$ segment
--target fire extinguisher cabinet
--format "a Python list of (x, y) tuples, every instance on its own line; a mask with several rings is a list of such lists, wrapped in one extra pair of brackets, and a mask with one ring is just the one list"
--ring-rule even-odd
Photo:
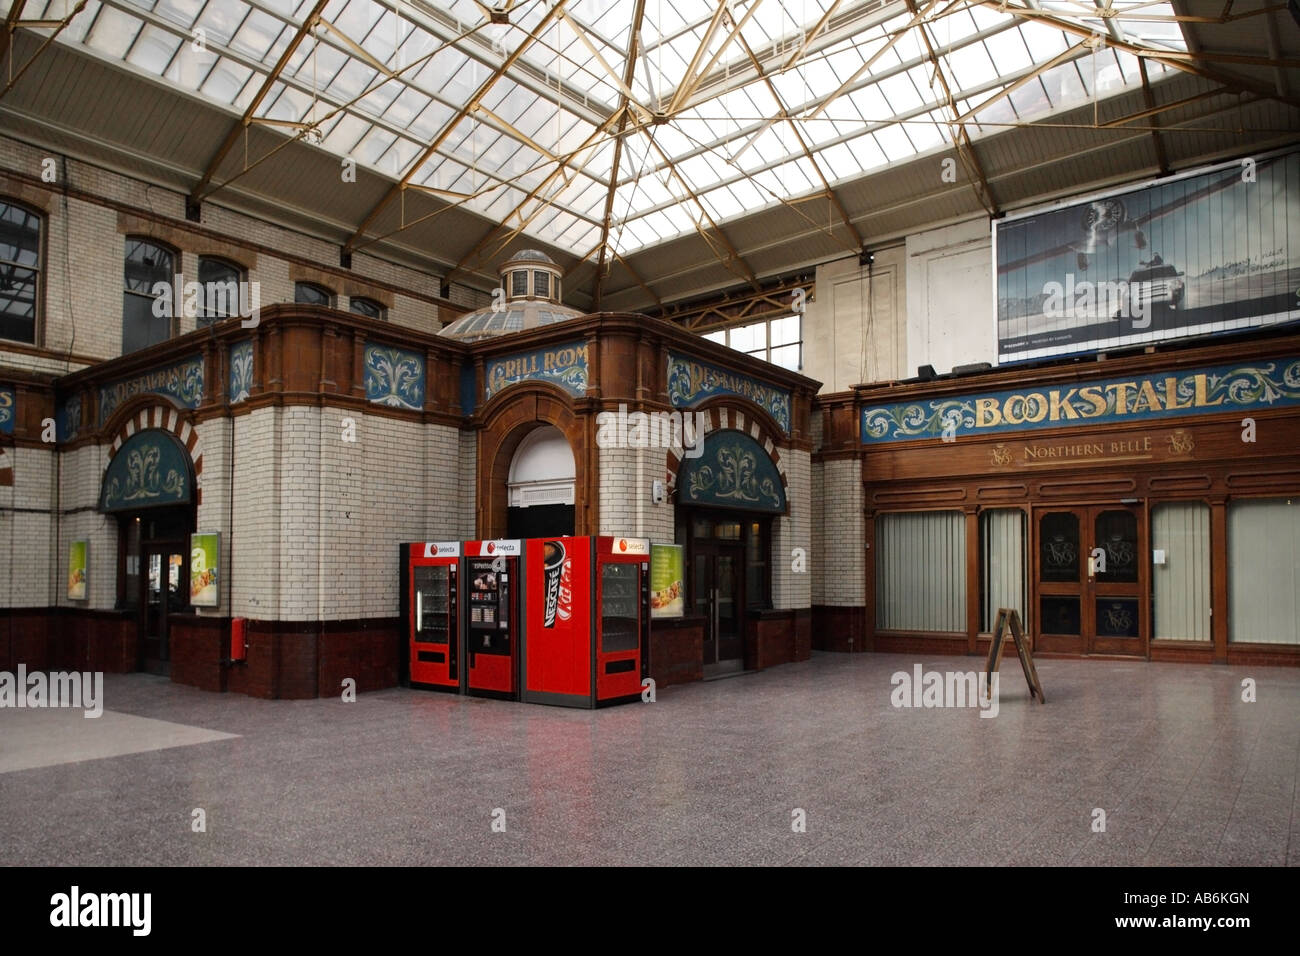
[(639, 699), (649, 668), (649, 540), (643, 538), (600, 536), (527, 539), (525, 543), (525, 627), (522, 654), (522, 699), (527, 702), (589, 708)]

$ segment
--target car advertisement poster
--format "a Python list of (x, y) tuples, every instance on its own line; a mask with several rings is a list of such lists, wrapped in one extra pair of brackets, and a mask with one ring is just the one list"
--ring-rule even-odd
[(1239, 162), (1127, 191), (995, 221), (996, 306), (999, 363), (1115, 348), (1150, 341), (1300, 321), (1300, 151)]

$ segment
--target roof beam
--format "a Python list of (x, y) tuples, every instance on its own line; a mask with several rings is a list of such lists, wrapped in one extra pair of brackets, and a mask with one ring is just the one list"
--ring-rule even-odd
[[(692, 222), (697, 232), (725, 268), (744, 279), (756, 290), (760, 287), (756, 275), (715, 222), (701, 202), (692, 186), (686, 181), (674, 163), (651, 136), (649, 140), (651, 146), (667, 166), (671, 177), (675, 179), (700, 212), (701, 220), (706, 221), (716, 235), (716, 239), (709, 236), (701, 223), (692, 217)], [(724, 254), (719, 253), (715, 241), (721, 245)], [(741, 271), (737, 274), (731, 263), (739, 267)]]
[[(541, 31), (554, 19), (567, 0), (556, 0), (526, 39), (498, 65), (470, 99), (455, 114), (409, 167), (400, 180), (392, 186), (376, 206), (370, 211), (344, 246), (344, 254), (351, 253), (369, 228), (383, 211), (406, 187), (414, 175), (429, 158), (433, 156), (463, 119), (476, 109), (477, 105), (520, 57)], [(318, 0), (318, 6), (322, 6), (327, 0)]]
[[(1224, 74), (1198, 65), (1195, 61), (1214, 63), (1229, 63), (1268, 67), (1277, 66), (1300, 67), (1300, 60), (1275, 61), (1269, 58), (1204, 52), (1185, 52), (1162, 50), (1135, 44), (1128, 41), (1109, 41), (1109, 46), (1135, 56), (1158, 60), (1173, 69), (1199, 76), (1240, 92), (1250, 92), (1300, 108), (1300, 98), (1292, 96), (1280, 96), (1272, 86), (1235, 74)], [(1034, 8), (1018, 6), (1005, 0), (969, 0), (974, 3), (1027, 20), (1046, 24), (1070, 34), (1087, 39), (1097, 35), (1095, 31), (1083, 25)]]
[[(997, 216), (998, 206), (993, 196), (987, 179), (964, 124), (957, 123), (950, 130), (954, 147), (971, 177), (971, 186), (980, 202), (991, 216)], [(928, 25), (924, 21), (917, 26), (933, 69), (933, 76), (941, 85), (946, 102), (954, 117), (958, 115), (958, 108), (931, 39)], [(918, 11), (914, 0), (905, 0), (909, 11), (915, 15)]]
[(622, 93), (620, 99), (620, 118), (618, 122), (619, 135), (615, 138), (610, 177), (610, 183), (606, 198), (601, 226), (600, 245), (596, 267), (593, 301), (594, 310), (599, 311), (601, 299), (613, 206), (617, 190), (618, 174), (624, 142), (622, 134), (627, 124), (627, 109), (632, 100), (630, 89), (634, 76), (638, 49), (637, 45), (645, 7), (645, 0), (636, 0), (631, 27), (629, 48), (625, 62), (622, 80)]
[[(1152, 127), (1151, 134), (1159, 170), (1162, 176), (1170, 172), (1168, 157), (1153, 114), (1148, 114), (1153, 116), (1151, 121)], [(1147, 110), (1154, 110), (1156, 105), (1152, 91), (1150, 87), (1145, 61), (1139, 58), (1138, 62), (1141, 79), (1143, 97)]]
[[(519, 216), (528, 203), (533, 201), (559, 177), (563, 174), (566, 166), (562, 163), (557, 163), (556, 167), (516, 205), (512, 211), (504, 216), (499, 224), (492, 225), (479, 240), (456, 264), (444, 278), (449, 281), (455, 275), (464, 271), (467, 263), (481, 252), (495, 235), (502, 230), (511, 219)], [(582, 152), (597, 146), (599, 140), (613, 124), (617, 117), (626, 114), (615, 114), (594, 130), (584, 142), (566, 158), (571, 160)], [(521, 218), (519, 228), (511, 229), (496, 249), (500, 250), (544, 208), (554, 203), (553, 196), (525, 219)], [(565, 186), (572, 180), (566, 180)]]
[(24, 0), (15, 0), (15, 4), (6, 20), (4, 32), (3, 46), (0, 50), (0, 60), (6, 49), (10, 47), (12, 34), (18, 27), (27, 25), (53, 28), (53, 32), (47, 37), (16, 73), (12, 72), (12, 58), (10, 62), (10, 79), (0, 91), (0, 99), (12, 89), (31, 66), (66, 27), (86, 6), (87, 0), (79, 0), (75, 8), (59, 21), (23, 21), (17, 18), (24, 5)]
[(272, 69), (266, 76), (258, 92), (250, 102), (240, 120), (232, 126), (224, 141), (210, 160), (195, 187), (191, 190), (189, 201), (196, 205), (203, 197), (203, 190), (211, 181), (220, 165), (238, 140), (239, 135), (250, 125), (258, 108), (303, 40), (315, 25), (328, 0), (317, 0), (311, 11), (303, 21)]
[[(852, 238), (853, 242), (851, 249), (855, 251), (862, 249), (864, 242), (838, 195), (832, 188), (804, 137), (802, 132), (793, 120), (770, 77), (763, 73), (763, 81), (770, 95), (777, 106), (779, 115), (793, 133), (803, 154), (813, 169), (821, 183), (828, 200)], [(761, 67), (747, 41), (743, 36), (739, 38), (748, 58), (761, 73)], [(784, 197), (776, 197), (784, 201)]]

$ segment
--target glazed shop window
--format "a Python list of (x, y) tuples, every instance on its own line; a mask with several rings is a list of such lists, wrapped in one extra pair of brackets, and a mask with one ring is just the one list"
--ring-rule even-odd
[(1286, 499), (1240, 499), (1229, 502), (1227, 514), (1229, 611), (1229, 641), (1233, 643), (1252, 643), (1300, 645), (1300, 497)]
[(966, 521), (961, 511), (930, 512), (881, 514), (875, 519), (876, 551), (876, 623), (878, 629), (932, 632), (966, 632)]
[(349, 308), (351, 312), (378, 320), (384, 320), (386, 316), (386, 310), (382, 304), (372, 299), (363, 297), (350, 297), (349, 302)]
[(5, 200), (0, 200), (0, 338), (34, 344), (36, 340), (36, 328), (40, 283), (42, 219), (36, 212)]
[(223, 318), (238, 315), (240, 307), (240, 287), (245, 278), (245, 271), (239, 266), (213, 257), (199, 257), (199, 282), (203, 293), (200, 312), (197, 321), (198, 327), (208, 326)]
[(325, 287), (309, 282), (296, 282), (294, 303), (331, 307), (334, 300), (334, 293)]
[(1029, 627), (1026, 611), (1026, 586), (1027, 525), (1025, 513), (1018, 509), (987, 509), (979, 514), (979, 536), (981, 620), (980, 627), (982, 632), (991, 634), (999, 608), (1011, 608), (1017, 609), (1024, 628)]
[(156, 291), (159, 285), (170, 286), (174, 283), (174, 270), (175, 256), (172, 251), (145, 237), (127, 237), (124, 270), (124, 300), (122, 338), (122, 353), (127, 354), (167, 340), (174, 332), (174, 308), (165, 305), (172, 300), (170, 295), (160, 302)]
[(1153, 508), (1151, 518), (1152, 548), (1163, 553), (1163, 562), (1152, 562), (1154, 638), (1207, 642), (1211, 641), (1211, 556), (1210, 507), (1201, 501), (1161, 503)]

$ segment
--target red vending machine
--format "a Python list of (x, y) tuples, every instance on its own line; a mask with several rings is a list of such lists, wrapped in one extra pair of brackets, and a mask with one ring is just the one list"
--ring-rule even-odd
[(523, 701), (589, 708), (639, 699), (643, 680), (649, 673), (649, 539), (605, 536), (528, 539), (526, 543), (526, 625), (523, 652)]
[(459, 570), (461, 547), (457, 541), (401, 544), (401, 614), (408, 631), (410, 685), (454, 692), (462, 690), (464, 685), (459, 608)]
[(520, 583), (522, 578), (521, 565), (524, 560), (522, 541), (518, 539), (464, 542), (462, 567), (464, 594), (462, 614), (465, 638), (464, 643), (466, 671), (464, 688), (469, 695), (519, 700), (520, 633), (522, 626)]

